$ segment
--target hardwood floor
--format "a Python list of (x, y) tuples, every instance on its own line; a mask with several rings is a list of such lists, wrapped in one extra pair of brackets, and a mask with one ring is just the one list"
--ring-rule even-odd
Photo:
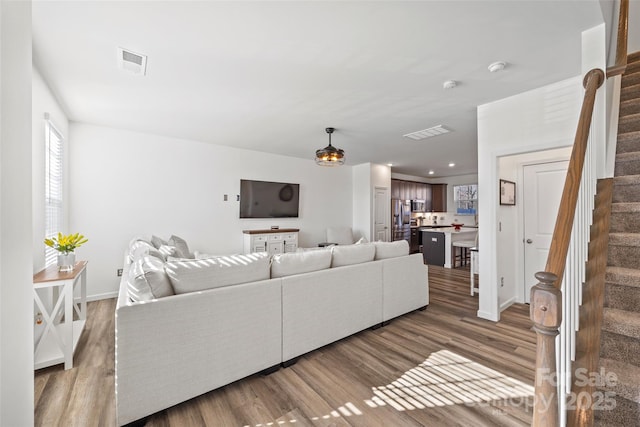
[[(430, 303), (428, 310), (407, 314), (378, 329), (365, 331), (307, 354), (294, 365), (266, 376), (252, 376), (153, 415), (145, 421), (147, 426), (326, 426), (530, 426), (535, 356), (535, 338), (528, 316), (528, 305), (515, 305), (502, 313), (502, 321), (495, 323), (476, 318), (478, 298), (469, 296), (468, 270), (429, 267)], [(35, 375), (35, 424), (39, 426), (115, 426), (114, 389), (114, 320), (115, 300), (103, 300), (89, 303), (88, 323), (75, 357), (73, 370), (64, 371), (61, 365), (37, 371)]]

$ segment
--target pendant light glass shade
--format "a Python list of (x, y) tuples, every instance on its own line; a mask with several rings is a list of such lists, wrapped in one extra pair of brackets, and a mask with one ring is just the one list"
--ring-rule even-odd
[(326, 131), (329, 135), (329, 145), (322, 149), (316, 151), (315, 161), (317, 165), (324, 166), (336, 166), (343, 165), (345, 161), (345, 157), (344, 150), (333, 147), (331, 143), (331, 135), (335, 129), (333, 128), (325, 128)]

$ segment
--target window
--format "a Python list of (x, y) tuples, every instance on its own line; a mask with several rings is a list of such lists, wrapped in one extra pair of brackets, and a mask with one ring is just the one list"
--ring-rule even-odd
[(463, 215), (473, 215), (477, 214), (477, 201), (478, 199), (477, 184), (470, 184), (468, 185), (462, 185), (454, 186), (454, 203), (456, 207), (456, 213)]
[[(63, 210), (64, 156), (64, 139), (60, 132), (54, 127), (50, 120), (46, 119), (45, 133), (45, 237), (50, 238), (57, 235), (57, 233), (63, 231)], [(45, 267), (56, 263), (57, 250), (45, 246)]]

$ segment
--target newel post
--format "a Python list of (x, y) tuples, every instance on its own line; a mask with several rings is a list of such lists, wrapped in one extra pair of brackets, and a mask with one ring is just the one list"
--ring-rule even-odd
[(555, 341), (562, 319), (561, 291), (553, 285), (558, 279), (555, 274), (547, 272), (539, 272), (534, 275), (540, 282), (531, 289), (530, 317), (537, 335), (537, 343), (535, 385), (534, 407), (532, 427), (553, 427), (559, 425), (558, 400)]

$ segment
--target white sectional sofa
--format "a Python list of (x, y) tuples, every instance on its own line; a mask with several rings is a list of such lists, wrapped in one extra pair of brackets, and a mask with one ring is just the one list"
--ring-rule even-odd
[[(342, 246), (273, 256), (256, 254), (209, 258), (156, 260), (154, 249), (135, 242), (127, 256), (116, 309), (116, 404), (118, 425), (127, 424), (179, 403), (253, 374), (289, 363), (304, 354), (370, 327), (377, 326), (395, 317), (427, 306), (429, 301), (427, 270), (420, 254), (408, 255), (409, 248), (400, 242)], [(246, 269), (249, 278), (268, 277), (245, 283), (243, 276)], [(140, 265), (151, 264), (144, 273)]]

